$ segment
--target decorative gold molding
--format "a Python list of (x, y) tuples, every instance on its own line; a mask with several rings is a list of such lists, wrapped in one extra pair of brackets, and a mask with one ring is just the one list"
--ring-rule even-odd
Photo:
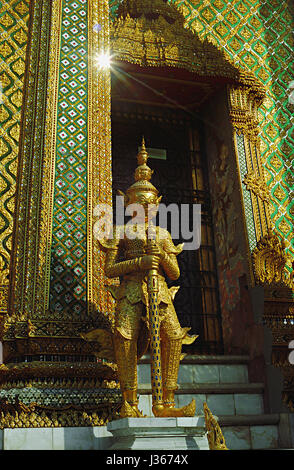
[(0, 204), (1, 223), (0, 240), (0, 315), (7, 313), (8, 305), (8, 295), (7, 290), (11, 256), (11, 242), (14, 220), (14, 212), (16, 185), (16, 178), (18, 162), (21, 111), (24, 89), (24, 78), (26, 54), (28, 39), (28, 24), (31, 11), (27, 2), (15, 3), (17, 2), (0, 2), (0, 20), (1, 53), (5, 60), (1, 60), (1, 74), (0, 124), (0, 189), (1, 193)]
[(63, 0), (57, 0), (52, 4), (51, 27), (48, 79), (46, 124), (48, 131), (45, 136), (45, 145), (43, 175), (43, 183), (44, 187), (42, 195), (42, 201), (40, 241), (39, 264), (39, 274), (37, 278), (37, 288), (36, 305), (35, 310), (39, 319), (44, 318), (48, 318), (49, 312), (50, 269), (51, 255), (52, 231), (53, 207), (55, 171), (57, 127), (57, 113), (59, 78), (60, 51), (61, 35), (62, 8)]
[(0, 366), (0, 382), (5, 384), (16, 381), (30, 380), (45, 379), (49, 381), (53, 379), (71, 380), (80, 378), (84, 380), (93, 380), (99, 378), (105, 380), (115, 380), (117, 377), (116, 369), (117, 370), (116, 364), (103, 362), (103, 363), (58, 362), (45, 362), (31, 361), (29, 368), (27, 362), (6, 365), (2, 364)]
[(73, 406), (69, 411), (57, 411), (42, 409), (31, 411), (34, 407), (34, 405), (27, 407), (20, 403), (20, 409), (12, 409), (11, 407), (6, 411), (0, 411), (0, 429), (19, 428), (70, 427), (106, 426), (108, 422), (118, 418), (117, 406), (104, 406), (103, 409), (95, 411), (85, 411), (75, 410)]
[[(262, 88), (255, 87), (250, 88), (243, 86), (228, 85), (228, 96), (231, 122), (235, 136), (235, 141), (241, 137), (243, 138), (243, 144), (244, 148), (241, 153), (244, 153), (245, 160), (239, 153), (240, 151), (237, 145), (235, 146), (237, 158), (243, 160), (242, 167), (239, 165), (241, 182), (251, 194), (252, 214), (254, 222), (254, 228), (256, 235), (256, 241), (267, 234), (271, 226), (271, 222), (269, 210), (269, 204), (271, 199), (269, 190), (265, 181), (263, 168), (261, 164), (260, 151), (259, 124), (258, 111), (264, 97)], [(246, 206), (248, 211), (250, 208)]]
[(144, 1), (124, 0), (118, 7), (118, 16), (111, 26), (111, 48), (114, 58), (144, 67), (173, 67), (185, 69), (203, 77), (212, 77), (216, 80), (220, 78), (225, 78), (229, 81), (245, 85), (256, 95), (263, 96), (263, 87), (250, 72), (237, 69), (230, 57), (220, 50), (210, 40), (200, 40), (193, 30), (186, 26), (184, 16), (175, 5), (160, 0)]
[(259, 121), (258, 116), (258, 109), (265, 96), (265, 92), (262, 85), (255, 82), (250, 87), (242, 85), (244, 84), (236, 85), (232, 85), (228, 88), (230, 111), (230, 116), (232, 124), (236, 132), (241, 133), (248, 137), (251, 142), (256, 143), (258, 142), (259, 131), (258, 126)]
[(118, 381), (114, 380), (100, 379), (102, 378), (96, 377), (89, 378), (83, 377), (66, 378), (62, 377), (47, 377), (45, 381), (43, 377), (38, 378), (17, 379), (0, 383), (0, 390), (20, 389), (29, 388), (48, 389), (50, 386), (50, 390), (61, 389), (102, 389), (120, 390), (120, 386)]
[(8, 286), (6, 285), (0, 285), (0, 318), (1, 316), (1, 315), (5, 315), (7, 313), (8, 295)]
[(270, 192), (263, 178), (262, 178), (253, 171), (249, 171), (245, 176), (242, 182), (246, 185), (246, 189), (251, 191), (263, 201), (268, 203), (270, 200)]
[(210, 450), (228, 450), (224, 437), (219, 424), (216, 419), (212, 414), (206, 403), (203, 404), (205, 420), (207, 432), (207, 436)]
[[(106, 291), (105, 284), (109, 283), (106, 279), (103, 268), (105, 255), (93, 237), (93, 217), (94, 209), (98, 203), (105, 203), (112, 206), (112, 171), (111, 148), (111, 91), (110, 70), (97, 67), (97, 56), (102, 53), (110, 54), (110, 33), (109, 4), (107, 0), (103, 0), (99, 3), (93, 0), (89, 0), (88, 5), (89, 27), (89, 78), (88, 101), (88, 198), (87, 244), (88, 248), (87, 265), (87, 291), (88, 312), (91, 317), (97, 315), (97, 310), (103, 314), (111, 318), (114, 310), (114, 303), (110, 293)], [(100, 24), (101, 30), (96, 29)]]
[(257, 284), (263, 284), (267, 285), (272, 284), (279, 284), (282, 286), (293, 286), (293, 279), (285, 269), (286, 264), (288, 259), (285, 250), (286, 245), (284, 241), (279, 238), (271, 229), (268, 234), (263, 237), (259, 240), (255, 249), (252, 254), (253, 265), (254, 269), (255, 279)]
[(12, 250), (12, 260), (10, 268), (11, 277), (9, 297), (9, 308), (10, 314), (17, 312), (20, 316), (24, 314), (28, 318), (35, 310), (35, 302), (39, 293), (36, 289), (36, 284), (39, 273), (39, 240), (41, 229), (41, 204), (45, 123), (46, 109), (43, 105), (46, 97), (47, 87), (48, 48), (51, 12), (49, 0), (38, 3), (30, 2), (31, 14), (30, 35), (29, 39), (26, 71), (25, 96), (23, 104), (22, 125), (21, 129), (15, 216), (14, 236)]

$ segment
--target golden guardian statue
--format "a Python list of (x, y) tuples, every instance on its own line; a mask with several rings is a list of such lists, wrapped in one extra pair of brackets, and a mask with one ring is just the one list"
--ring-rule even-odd
[(135, 172), (135, 183), (123, 195), (126, 208), (139, 207), (131, 223), (113, 227), (112, 237), (98, 241), (106, 253), (105, 273), (108, 278), (120, 278), (120, 285), (108, 287), (116, 302), (114, 331), (112, 339), (114, 352), (123, 399), (123, 405), (120, 412), (120, 417), (143, 417), (138, 407), (137, 388), (137, 361), (146, 352), (149, 345), (151, 361), (152, 412), (157, 417), (194, 416), (196, 405), (194, 400), (188, 405), (181, 408), (175, 408), (175, 392), (177, 388), (177, 379), (183, 344), (191, 344), (197, 337), (188, 335), (189, 328), (181, 328), (173, 303), (173, 299), (179, 287), (168, 288), (165, 277), (175, 281), (180, 275), (177, 256), (183, 250), (183, 245), (175, 247), (170, 234), (167, 230), (153, 224), (152, 219), (156, 215), (161, 198), (157, 190), (150, 181), (153, 172), (147, 165), (148, 155), (143, 138), (142, 148), (138, 155), (138, 166)]

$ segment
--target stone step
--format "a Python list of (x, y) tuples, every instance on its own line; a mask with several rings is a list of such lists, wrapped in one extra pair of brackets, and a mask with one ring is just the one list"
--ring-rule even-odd
[(280, 414), (264, 415), (240, 416), (218, 416), (218, 421), (222, 430), (223, 435), (225, 439), (227, 447), (231, 450), (247, 450), (252, 449), (254, 450), (279, 449), (279, 428)]
[[(219, 363), (211, 363), (211, 364), (195, 362), (189, 362), (185, 363), (181, 363), (179, 368), (178, 379), (178, 383), (194, 383), (192, 384), (207, 383), (215, 384), (222, 383), (248, 383), (248, 367), (246, 363), (242, 364), (238, 363), (227, 364)], [(138, 364), (138, 383), (150, 383), (151, 379), (151, 366), (148, 362)]]
[[(203, 414), (203, 403), (206, 402), (212, 413), (217, 416), (254, 415), (261, 415), (264, 413), (263, 394), (263, 384), (247, 384), (245, 388), (243, 384), (236, 384), (231, 388), (224, 387), (220, 384), (216, 384), (214, 390), (210, 384), (201, 384), (192, 389), (189, 383), (187, 387), (180, 388), (176, 391), (175, 398), (176, 407), (181, 407), (189, 403), (194, 398), (196, 402), (196, 414), (199, 415)], [(140, 396), (139, 401), (139, 408), (148, 416), (152, 416), (152, 403), (151, 388), (149, 384), (139, 386), (138, 391)]]
[[(265, 415), (263, 398), (264, 390), (264, 383), (249, 383), (248, 374), (249, 356), (225, 356), (187, 355), (181, 362), (178, 377), (178, 389), (175, 395), (176, 406), (181, 407), (187, 404), (194, 398), (196, 402), (196, 415), (203, 415), (203, 403), (206, 402), (210, 410), (218, 419), (228, 448), (232, 450), (259, 449), (279, 449), (279, 415)], [(152, 408), (150, 362), (150, 358), (147, 354), (140, 361), (138, 365), (139, 401), (139, 408), (148, 416), (152, 416)]]
[[(174, 393), (183, 395), (184, 394), (226, 394), (230, 393), (255, 394), (263, 394), (264, 390), (264, 384), (262, 383), (199, 383), (178, 383), (178, 390)], [(143, 384), (139, 383), (138, 388), (139, 393), (146, 394), (151, 393), (151, 383)]]
[[(217, 417), (225, 439), (227, 447), (231, 450), (262, 449), (275, 449), (279, 448), (279, 437), (278, 426), (280, 418), (278, 414), (272, 415), (265, 415), (263, 407), (263, 398), (261, 394), (234, 394), (230, 395), (226, 394), (198, 395), (181, 394), (180, 389), (175, 397), (176, 407), (181, 407), (187, 404), (194, 398), (196, 401), (196, 415), (203, 416), (203, 403), (206, 402), (212, 413)], [(146, 394), (141, 394), (139, 400), (139, 407), (147, 417), (152, 417), (152, 398), (150, 393)]]
[(232, 426), (238, 426), (271, 425), (278, 425), (280, 420), (280, 414), (260, 414), (258, 415), (245, 415), (225, 416), (225, 415), (217, 417), (219, 423), (222, 428)]
[[(225, 355), (190, 355), (188, 354), (182, 359), (181, 364), (221, 364), (225, 365), (236, 364), (248, 364), (251, 357), (244, 355), (231, 355), (233, 356)], [(150, 354), (146, 354), (139, 360), (139, 364), (150, 364)]]

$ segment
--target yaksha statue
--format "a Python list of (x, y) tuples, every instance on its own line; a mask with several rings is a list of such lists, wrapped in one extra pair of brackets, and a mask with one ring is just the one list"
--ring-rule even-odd
[(120, 285), (108, 287), (116, 301), (115, 321), (113, 339), (113, 345), (123, 399), (123, 405), (120, 412), (120, 417), (143, 417), (138, 407), (137, 390), (137, 362), (150, 346), (151, 365), (152, 411), (156, 417), (183, 416), (194, 416), (196, 405), (194, 400), (188, 405), (181, 408), (175, 408), (175, 391), (177, 387), (177, 379), (183, 344), (191, 344), (197, 336), (188, 336), (189, 328), (182, 328), (179, 323), (173, 303), (173, 299), (178, 287), (167, 288), (165, 276), (172, 280), (177, 280), (180, 274), (177, 258), (184, 246), (175, 246), (168, 231), (153, 224), (152, 219), (156, 215), (160, 201), (157, 190), (150, 181), (153, 172), (147, 165), (148, 156), (143, 138), (142, 148), (138, 155), (138, 166), (135, 172), (135, 183), (123, 194), (126, 207), (135, 204), (143, 209), (137, 212), (134, 223), (114, 227), (112, 236), (99, 242), (106, 253), (105, 273), (108, 278), (120, 278)]

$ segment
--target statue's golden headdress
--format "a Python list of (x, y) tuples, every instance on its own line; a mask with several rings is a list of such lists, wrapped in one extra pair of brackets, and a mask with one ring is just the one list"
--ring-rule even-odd
[(142, 147), (137, 156), (138, 166), (135, 171), (135, 183), (130, 186), (127, 190), (125, 196), (122, 192), (118, 192), (125, 197), (125, 201), (126, 205), (137, 203), (144, 205), (145, 204), (158, 204), (162, 198), (158, 198), (158, 191), (153, 185), (150, 181), (152, 176), (153, 172), (147, 164), (149, 156), (145, 145), (145, 141), (143, 137), (142, 143)]

